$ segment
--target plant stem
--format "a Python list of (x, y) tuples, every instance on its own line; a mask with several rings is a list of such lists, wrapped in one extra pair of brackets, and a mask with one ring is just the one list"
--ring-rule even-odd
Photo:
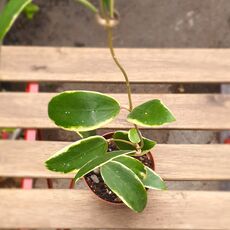
[(114, 16), (114, 0), (110, 0), (110, 17), (113, 18)]
[[(106, 26), (108, 38), (108, 46), (110, 50), (111, 55), (115, 63), (122, 73), (125, 79), (128, 96), (129, 105), (129, 109), (130, 113), (133, 109), (132, 96), (131, 88), (128, 76), (125, 70), (118, 60), (115, 54), (115, 52), (113, 46), (113, 34), (112, 27), (110, 27), (109, 22), (110, 19), (106, 16), (106, 18), (107, 26)], [(137, 125), (135, 123), (134, 126), (137, 131), (139, 137), (141, 141), (140, 148), (143, 148), (144, 145), (143, 138)], [(105, 11), (105, 9), (102, 10)]]
[(123, 109), (129, 111), (127, 112), (131, 112), (128, 107), (121, 106), (120, 109)]
[(103, 0), (101, 0), (99, 1), (100, 7), (100, 13), (103, 18), (106, 18), (104, 6), (104, 4)]
[(137, 147), (136, 144), (133, 143), (122, 139), (116, 139), (112, 138), (107, 140), (110, 142), (110, 141), (117, 142), (115, 141), (120, 142), (122, 142), (130, 145), (134, 147), (135, 149)]
[(137, 131), (138, 135), (140, 139), (140, 149), (142, 149), (144, 145), (144, 141), (140, 131), (137, 125), (135, 123), (134, 126)]
[(79, 2), (85, 6), (85, 7), (89, 9), (94, 13), (98, 13), (98, 9), (90, 2), (87, 0), (76, 0)]
[(120, 70), (122, 73), (124, 77), (126, 82), (126, 86), (128, 95), (129, 105), (129, 110), (132, 111), (133, 107), (132, 101), (131, 90), (131, 89), (128, 77), (126, 72), (116, 57), (113, 47), (113, 38), (112, 29), (109, 25), (109, 20), (107, 17), (107, 24), (108, 26), (106, 27), (108, 36), (108, 44), (110, 51), (112, 57), (117, 66)]

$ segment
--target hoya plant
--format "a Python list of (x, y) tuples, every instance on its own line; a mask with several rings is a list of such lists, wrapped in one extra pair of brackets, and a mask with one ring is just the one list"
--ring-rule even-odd
[[(147, 202), (147, 189), (162, 190), (166, 189), (166, 185), (162, 179), (154, 170), (154, 164), (152, 156), (150, 152), (157, 143), (142, 136), (139, 127), (157, 127), (175, 121), (174, 117), (168, 108), (158, 99), (154, 98), (135, 107), (133, 105), (130, 83), (126, 72), (116, 57), (113, 46), (113, 25), (117, 24), (112, 22), (117, 19), (114, 8), (114, 1), (110, 0), (108, 1), (104, 0), (100, 1), (100, 9), (93, 5), (88, 1), (79, 1), (90, 9), (103, 21), (108, 37), (108, 44), (113, 60), (124, 76), (126, 84), (129, 107), (125, 108), (114, 98), (108, 95), (98, 92), (90, 91), (66, 91), (59, 94), (51, 99), (48, 105), (48, 114), (50, 119), (58, 126), (63, 129), (76, 132), (82, 138), (58, 151), (44, 163), (49, 170), (61, 173), (75, 173), (75, 182), (84, 177), (90, 188), (99, 196), (105, 200), (117, 203), (122, 202), (135, 212), (140, 212), (144, 210)], [(121, 109), (125, 109), (129, 112), (125, 120), (130, 124), (131, 130), (121, 130), (102, 136), (97, 135), (89, 136), (94, 131), (102, 127), (116, 119), (119, 114)]]

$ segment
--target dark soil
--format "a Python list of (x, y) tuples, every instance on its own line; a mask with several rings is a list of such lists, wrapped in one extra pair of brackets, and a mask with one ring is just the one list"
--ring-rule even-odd
[[(110, 189), (104, 182), (99, 169), (97, 169), (84, 176), (85, 180), (89, 187), (96, 195), (104, 200), (114, 203), (122, 203), (122, 202), (118, 196), (110, 190)], [(139, 157), (134, 157), (139, 160), (145, 165), (151, 168), (154, 168), (154, 163), (152, 157), (149, 155), (151, 154), (149, 154)], [(111, 152), (119, 149), (117, 147), (115, 144), (116, 143), (110, 143), (108, 151)]]

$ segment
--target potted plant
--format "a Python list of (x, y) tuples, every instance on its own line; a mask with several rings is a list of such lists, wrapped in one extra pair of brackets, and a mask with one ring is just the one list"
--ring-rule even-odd
[(45, 163), (46, 167), (52, 171), (63, 173), (75, 173), (75, 179), (76, 183), (80, 178), (84, 178), (90, 189), (99, 197), (107, 201), (114, 203), (120, 203), (122, 202), (135, 212), (140, 212), (144, 210), (147, 202), (147, 189), (151, 189), (162, 190), (166, 189), (166, 185), (159, 175), (154, 170), (154, 162), (151, 151), (157, 143), (142, 136), (139, 127), (154, 127), (175, 121), (174, 117), (167, 107), (159, 99), (153, 99), (135, 107), (133, 105), (130, 83), (127, 74), (115, 55), (112, 37), (113, 26), (117, 24), (117, 14), (114, 13), (114, 2), (111, 0), (102, 0), (100, 10), (89, 2), (81, 0), (81, 2), (94, 12), (99, 20), (105, 27), (108, 37), (108, 44), (113, 60), (124, 76), (126, 84), (129, 104), (128, 112), (127, 121), (134, 127), (127, 131), (121, 130), (101, 136), (96, 135), (87, 137), (88, 132), (95, 130), (107, 124), (113, 120), (118, 116), (121, 109), (124, 109), (115, 98), (102, 93), (90, 91), (65, 91), (52, 98), (48, 105), (48, 114), (51, 120), (58, 126), (64, 129), (77, 132), (82, 139), (70, 144), (53, 155)]

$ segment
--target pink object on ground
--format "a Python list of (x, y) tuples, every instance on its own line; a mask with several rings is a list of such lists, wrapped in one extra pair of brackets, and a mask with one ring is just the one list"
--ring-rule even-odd
[(226, 144), (230, 144), (230, 138), (229, 138), (225, 140), (224, 143)]
[(3, 140), (8, 139), (9, 136), (7, 132), (3, 130), (1, 133), (1, 136)]

